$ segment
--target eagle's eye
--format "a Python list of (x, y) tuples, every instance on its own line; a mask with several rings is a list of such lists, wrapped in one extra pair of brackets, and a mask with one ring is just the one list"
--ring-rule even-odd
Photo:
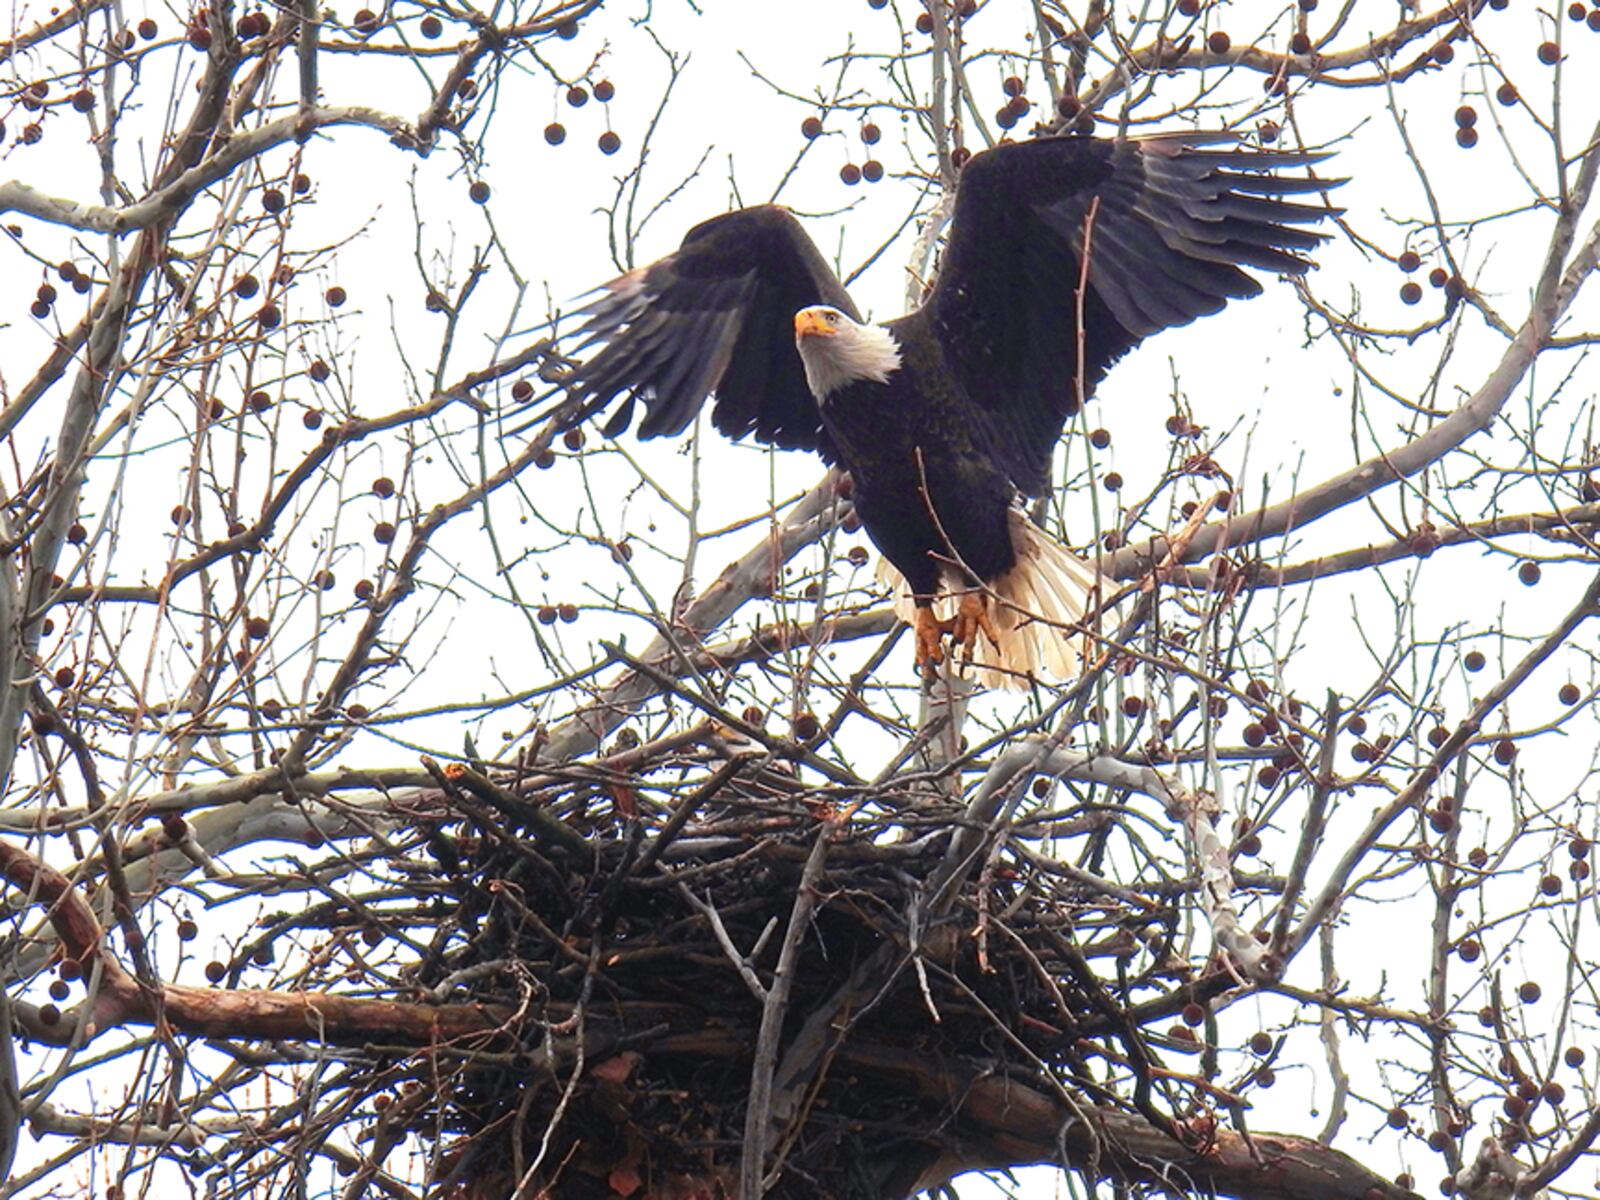
[(829, 323), (834, 325), (838, 324), (839, 314), (831, 311), (824, 314)]

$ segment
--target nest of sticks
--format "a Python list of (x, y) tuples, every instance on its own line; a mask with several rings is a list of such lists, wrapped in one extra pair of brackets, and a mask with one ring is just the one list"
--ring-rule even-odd
[(1071, 808), (1043, 827), (998, 837), (935, 788), (862, 799), (801, 786), (784, 765), (729, 757), (684, 782), (670, 805), (642, 796), (635, 776), (575, 779), (533, 795), (460, 770), (440, 774), (451, 812), (421, 819), (410, 873), (431, 897), (429, 943), (412, 971), (415, 988), (498, 1015), (494, 1035), (446, 1048), (387, 1108), (394, 1135), (444, 1136), (447, 1193), (480, 1200), (546, 1194), (577, 1198), (734, 1196), (756, 1150), (772, 1196), (883, 1197), (931, 1185), (942, 1162), (1014, 1161), (981, 1116), (1011, 1089), (1067, 1097), (1178, 1131), (1191, 1104), (1183, 1089), (1154, 1078), (1141, 1025), (1192, 1003), (1195, 985), (1169, 951), (1180, 895), (1115, 895), (1040, 849), (1051, 832), (1094, 833), (1115, 816)]

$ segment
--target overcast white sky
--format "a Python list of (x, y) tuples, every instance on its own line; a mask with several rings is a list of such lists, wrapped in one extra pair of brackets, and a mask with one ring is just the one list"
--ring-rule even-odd
[[(865, 0), (822, 0), (801, 6), (730, 0), (611, 6), (573, 41), (541, 48), (556, 75), (615, 81), (616, 100), (572, 109), (551, 77), (518, 73), (504, 76), (480, 169), (494, 196), (484, 209), (461, 203), (470, 178), (448, 145), (424, 161), (395, 152), (374, 133), (344, 129), (307, 145), (302, 167), (316, 182), (314, 201), (295, 218), (300, 243), (350, 241), (320, 270), (352, 295), (326, 353), (338, 361), (361, 414), (389, 410), (414, 387), (403, 358), (430, 363), (436, 338), (415, 266), (419, 258), (437, 285), (456, 281), (492, 223), (528, 289), (508, 351), (537, 335), (545, 314), (615, 273), (606, 215), (667, 86), (669, 50), (681, 67), (632, 205), (639, 214), (670, 198), (639, 237), (639, 262), (669, 251), (689, 226), (734, 204), (779, 199), (805, 215), (816, 241), (849, 274), (922, 202), (920, 185), (905, 176), (928, 168), (928, 145), (888, 107), (876, 111), (885, 181), (846, 188), (838, 168), (865, 158), (856, 115), (835, 114), (801, 160), (800, 124), (819, 88), (849, 97), (889, 96), (884, 59), (859, 58), (841, 75), (841, 53), (886, 54), (897, 46), (895, 10), (871, 10)], [(1233, 431), (1219, 453), (1250, 506), (1346, 468), (1377, 445), (1400, 441), (1405, 410), (1378, 402), (1370, 425), (1352, 413), (1353, 375), (1330, 341), (1306, 347), (1304, 310), (1287, 284), (1272, 281), (1261, 299), (1148, 343), (1113, 372), (1086, 420), (1112, 431), (1112, 449), (1096, 466), (1121, 471), (1137, 494), (1165, 465), (1164, 424), (1176, 386), (1202, 426)], [(1453, 623), (1533, 629), (1569, 596), (1558, 567), (1538, 592), (1509, 585), (1514, 563), (1457, 550), (1409, 579), (1410, 565), (1388, 576), (1441, 618), (1433, 631), (1392, 630), (1392, 603), (1374, 581), (1336, 581), (1284, 597), (1282, 636), (1300, 641), (1300, 678), (1358, 693), (1375, 672), (1350, 615), (1365, 611), (1377, 654), (1393, 636), (1439, 636)], [(1296, 110), (1306, 140), (1334, 144), (1351, 223), (1392, 254), (1402, 243), (1395, 224), (1426, 213), (1428, 201), (1381, 93), (1319, 90)], [(1445, 221), (1529, 202), (1522, 170), (1548, 178), (1548, 159), (1517, 161), (1490, 141), (1468, 153), (1450, 140), (1451, 111), (1490, 77), (1462, 68), (1405, 86), (1395, 99), (1421, 149)], [(503, 622), (481, 619), (483, 547), (463, 537), (455, 595), (443, 598), (433, 682), (468, 699), (488, 671), (525, 687), (536, 656)], [(644, 495), (608, 493), (624, 466), (598, 459), (583, 477), (572, 460), (541, 477), (531, 505), (557, 524), (597, 520), (605, 537), (656, 532), (665, 549), (683, 531)], [(703, 527), (715, 527), (810, 485), (819, 473), (813, 459), (723, 446), (705, 439)], [(1413, 1004), (1428, 929), (1404, 907), (1357, 915), (1373, 952), (1339, 964), (1358, 993), (1387, 982)], [(1399, 300), (1396, 270), (1340, 239), (1329, 244), (1313, 289), (1377, 326), (1417, 319)], [(1521, 313), (1542, 213), (1487, 224), (1459, 248), (1475, 280), (1514, 317)], [(13, 394), (44, 352), (53, 333), (25, 315), (38, 269), (14, 246), (0, 243), (0, 383)], [(61, 120), (39, 147), (17, 147), (11, 130), (0, 170), (63, 196), (95, 197), (94, 158)], [(534, 600), (596, 597), (627, 586), (603, 550), (583, 546), (521, 564), (523, 595)], [(1252, 1118), (1259, 1127), (1314, 1134), (1324, 1095), (1310, 1028), (1300, 1029), (1282, 1076), (1281, 1105)], [(327, 72), (328, 100), (415, 111), (424, 99), (409, 65), (395, 61)], [(447, 376), (481, 366), (511, 307), (511, 272), (497, 262)], [(1428, 334), (1414, 349), (1382, 345), (1368, 363), (1397, 396), (1418, 398), (1438, 365), (1445, 334)], [(851, 288), (861, 308), (881, 319), (903, 311), (909, 238), (902, 236)], [(1469, 320), (1454, 344), (1437, 405), (1450, 408), (1500, 352), (1500, 339)], [(1387, 536), (1371, 511), (1355, 508), (1289, 544), (1293, 560)], [(1494, 17), (1505, 61), (1528, 65), (1552, 23), (1526, 7)], [(627, 446), (666, 490), (686, 497), (691, 462), (680, 445)], [(1366, 1146), (1382, 1115), (1365, 1107), (1352, 1120), (1346, 1148), (1383, 1170), (1409, 1160), (1390, 1142)], [(1027, 16), (1021, 0), (991, 0), (970, 28), (970, 40), (1006, 42)], [(1556, 742), (1544, 767), (1555, 795), (1590, 771), (1594, 745)], [(1244, 41), (1282, 22), (1282, 6), (1248, 1), (1224, 8), (1235, 38)], [(118, 147), (125, 163), (139, 161), (138, 126), (154, 139), (164, 89), (148, 88)], [(157, 524), (182, 493), (179, 481), (144, 478), (133, 508)], [(1600, 88), (1566, 87), (1560, 117), (1575, 131), (1589, 130), (1600, 107)], [(1230, 1013), (1224, 1026), (1239, 1044), (1253, 1026), (1290, 1020), (1288, 1006), (1261, 1002)], [(457, 751), (463, 723), (452, 716), (407, 727), (406, 741)], [(1357, 0), (1340, 45), (1394, 21), (1393, 3)], [(1000, 79), (1022, 66), (996, 56), (972, 68), (986, 113), (1000, 104)], [(1562, 414), (1594, 395), (1595, 372), (1574, 352), (1549, 368), (1573, 371)], [(49, 263), (67, 255), (68, 235), (24, 221), (26, 245)], [(1600, 70), (1600, 38), (1574, 26), (1572, 72)], [(575, 627), (567, 651), (584, 661), (587, 641), (631, 630), (598, 618)], [(1550, 119), (1553, 75), (1528, 68), (1524, 93)], [(670, 589), (676, 564), (645, 551), (634, 564), (650, 582)], [(1235, 120), (1261, 91), (1254, 76), (1221, 88)], [(483, 746), (527, 723), (517, 712), (474, 729)], [(1069, 506), (1067, 529), (1077, 543), (1092, 540), (1092, 514)], [(747, 543), (735, 536), (701, 565), (702, 582)], [(1474, 98), (1485, 123), (1533, 119)], [(289, 424), (282, 453), (290, 457), (318, 436)], [(623, 139), (616, 157), (601, 156), (594, 143), (609, 124)], [(508, 530), (528, 515), (509, 495), (495, 503)], [(362, 467), (374, 477), (397, 469), (375, 448)], [(550, 147), (541, 132), (554, 119), (567, 126), (566, 143)], [(1051, 1195), (1052, 1174), (1038, 1172), (1026, 1195)], [(407, 756), (405, 748), (372, 743), (367, 758)], [(1575, 436), (1570, 422), (1554, 419), (1552, 441)], [(1527, 953), (1549, 953), (1552, 945), (1529, 932)], [(1577, 315), (1596, 325), (1592, 296)], [(166, 29), (176, 24), (167, 10), (151, 9)]]

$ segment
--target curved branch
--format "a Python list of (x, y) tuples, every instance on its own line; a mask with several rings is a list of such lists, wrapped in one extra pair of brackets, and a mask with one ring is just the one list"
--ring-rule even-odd
[(111, 0), (88, 0), (72, 5), (17, 37), (0, 43), (0, 63), (6, 63), (19, 52), (47, 42), (58, 35), (86, 20), (95, 13), (112, 6)]
[[(1563, 272), (1574, 231), (1576, 213), (1591, 193), (1598, 154), (1588, 160), (1571, 209), (1557, 223), (1532, 309), (1487, 380), (1454, 413), (1402, 447), (1379, 454), (1283, 502), (1202, 526), (1182, 550), (1181, 559), (1190, 562), (1222, 549), (1285, 535), (1403, 479), (1415, 476), (1490, 427), (1549, 340), (1552, 330), (1577, 294), (1577, 284), (1600, 260), (1600, 239), (1592, 235)], [(1142, 577), (1167, 556), (1174, 543), (1160, 535), (1141, 546), (1124, 548), (1108, 558), (1101, 570), (1115, 579)]]
[(1390, 1182), (1348, 1156), (1296, 1135), (1211, 1130), (1201, 1152), (1167, 1137), (1133, 1114), (1096, 1109), (1086, 1111), (1068, 1106), (1059, 1095), (964, 1064), (903, 1054), (853, 1042), (840, 1055), (853, 1066), (910, 1080), (929, 1098), (947, 1098), (972, 1137), (947, 1151), (915, 1185), (918, 1191), (939, 1186), (962, 1172), (1046, 1163), (1064, 1165), (1101, 1179), (1149, 1185), (1164, 1194), (1219, 1194), (1247, 1200), (1416, 1200), (1415, 1194)]
[(421, 147), (412, 124), (399, 117), (366, 106), (320, 107), (288, 116), (232, 137), (215, 155), (184, 171), (140, 201), (118, 208), (86, 204), (50, 196), (16, 179), (0, 185), (0, 213), (17, 212), (39, 220), (76, 229), (119, 235), (140, 230), (173, 216), (204, 189), (222, 180), (239, 166), (280, 145), (294, 141), (312, 130), (342, 125), (364, 126), (384, 132), (408, 147)]
[[(1594, 534), (1585, 530), (1600, 525), (1600, 504), (1591, 503), (1545, 513), (1524, 513), (1460, 525), (1441, 531), (1427, 523), (1420, 524), (1406, 537), (1378, 545), (1360, 546), (1280, 568), (1251, 563), (1239, 586), (1246, 588), (1271, 588), (1323, 580), (1330, 577), (1414, 557), (1426, 558), (1439, 548), (1484, 544), (1492, 538), (1517, 534), (1544, 534), (1580, 542), (1593, 539)], [(1208, 567), (1174, 567), (1166, 571), (1164, 581), (1205, 591), (1215, 588), (1217, 580)]]

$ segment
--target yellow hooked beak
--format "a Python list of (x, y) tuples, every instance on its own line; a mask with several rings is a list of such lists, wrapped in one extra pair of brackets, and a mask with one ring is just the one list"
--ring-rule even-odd
[(837, 318), (827, 311), (815, 308), (807, 308), (798, 312), (794, 319), (795, 334), (797, 339), (813, 336), (834, 336), (838, 331)]

